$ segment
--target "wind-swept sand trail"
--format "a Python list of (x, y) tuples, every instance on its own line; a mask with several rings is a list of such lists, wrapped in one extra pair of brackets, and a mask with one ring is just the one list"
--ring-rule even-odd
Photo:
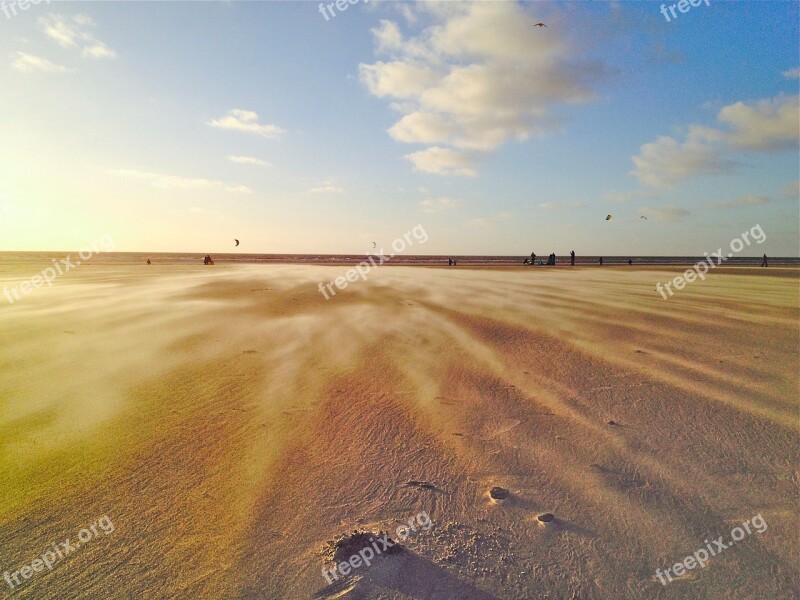
[[(654, 289), (681, 269), (443, 269), (385, 266), (326, 301), (316, 286), (344, 273), (344, 267), (282, 266), (86, 266), (13, 305), (0, 304), (0, 570), (13, 573), (106, 514), (114, 525), (14, 588), (0, 580), (0, 596), (29, 599), (187, 598), (198, 599), (505, 599), (797, 598), (800, 587), (798, 528), (798, 354), (798, 270), (721, 268), (665, 301)], [(424, 510), (434, 525), (409, 537), (403, 551), (328, 584), (322, 574), (327, 543), (356, 529), (391, 532)], [(731, 529), (760, 514), (768, 529), (750, 534), (665, 587), (655, 575), (721, 536), (730, 544)], [(0, 286), (32, 274), (5, 267)], [(509, 498), (497, 503), (487, 493), (494, 485), (509, 489)], [(556, 516), (549, 524), (536, 519), (544, 512)]]

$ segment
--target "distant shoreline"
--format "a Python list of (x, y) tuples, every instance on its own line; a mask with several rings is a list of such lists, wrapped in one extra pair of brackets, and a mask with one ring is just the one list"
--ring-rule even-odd
[[(363, 260), (367, 254), (336, 254), (322, 255), (300, 254), (253, 254), (211, 253), (216, 265), (231, 264), (289, 264), (338, 266), (355, 264)], [(515, 267), (531, 269), (547, 269), (546, 265), (527, 266), (522, 262), (531, 256), (449, 255), (410, 255), (398, 254), (381, 266), (448, 266), (448, 258), (457, 260), (457, 267)], [(89, 261), (93, 264), (113, 264), (120, 265), (145, 263), (149, 257), (155, 265), (166, 265), (201, 264), (205, 253), (135, 252), (113, 252), (97, 254)], [(603, 268), (617, 266), (636, 266), (661, 267), (690, 266), (704, 259), (704, 256), (603, 256)], [(15, 265), (49, 262), (52, 258), (78, 254), (77, 251), (62, 250), (58, 251), (0, 251), (0, 265)], [(727, 259), (717, 268), (730, 267), (760, 267), (762, 256), (750, 257), (735, 256)], [(800, 257), (768, 257), (770, 267), (800, 267)], [(599, 267), (599, 256), (576, 256), (576, 267)], [(570, 256), (557, 256), (556, 268), (570, 267)], [(633, 265), (627, 265), (629, 258), (633, 261)], [(548, 259), (544, 256), (543, 263)]]

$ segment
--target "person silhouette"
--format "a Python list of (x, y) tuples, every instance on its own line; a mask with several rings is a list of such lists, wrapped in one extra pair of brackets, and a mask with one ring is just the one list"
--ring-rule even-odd
[(768, 259), (766, 253), (765, 255), (764, 253), (762, 262), (761, 267), (768, 267)]
[(603, 266), (603, 257), (599, 257), (599, 265), (602, 266)]
[(570, 253), (571, 259), (571, 266), (574, 266), (575, 264), (575, 253), (573, 249)]

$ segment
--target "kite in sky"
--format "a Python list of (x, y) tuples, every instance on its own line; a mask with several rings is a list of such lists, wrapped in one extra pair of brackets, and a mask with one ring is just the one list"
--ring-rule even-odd
[(235, 245), (237, 248), (240, 244), (240, 241), (238, 239), (234, 239), (235, 243)]
[(610, 220), (612, 219), (612, 215), (608, 214), (605, 220), (609, 221)]
[(541, 22), (534, 24), (534, 26), (539, 27), (543, 27), (547, 28), (547, 25)]

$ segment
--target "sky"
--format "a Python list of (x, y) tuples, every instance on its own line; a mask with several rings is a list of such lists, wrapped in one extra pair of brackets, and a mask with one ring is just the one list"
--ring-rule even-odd
[(118, 251), (355, 254), (386, 245), (420, 225), (428, 237), (408, 254), (537, 255), (696, 255), (713, 251), (759, 224), (767, 241), (743, 248), (741, 256), (798, 256), (800, 250), (798, 1), (695, 1), (696, 6), (653, 1), (511, 2), (403, 2), (368, 0), (322, 4), (313, 1), (45, 2), (32, 5), (0, 2), (0, 250), (73, 250), (109, 236)]

